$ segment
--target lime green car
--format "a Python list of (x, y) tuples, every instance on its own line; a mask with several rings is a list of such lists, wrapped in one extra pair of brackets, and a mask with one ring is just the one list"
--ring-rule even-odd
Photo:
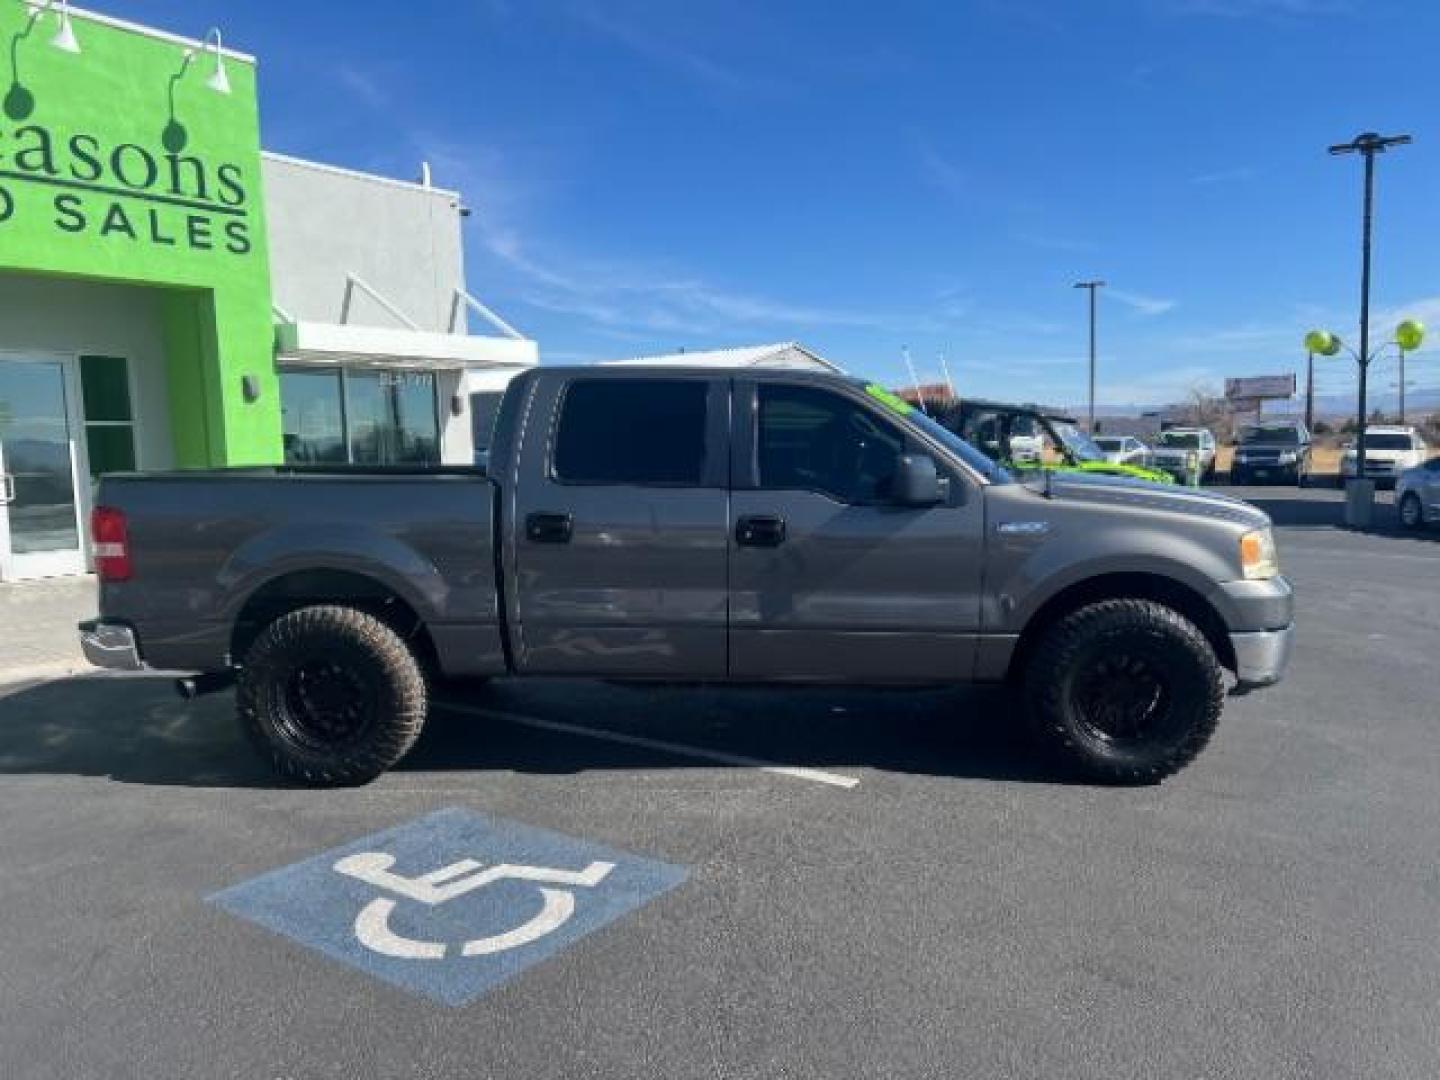
[[(1103, 451), (1078, 427), (1074, 418), (1056, 413), (1044, 412), (1034, 407), (974, 399), (964, 399), (942, 409), (935, 419), (1011, 471), (1019, 473), (1047, 468), (1060, 472), (1077, 472), (1124, 477), (1171, 485), (1176, 482), (1169, 473), (1154, 468), (1108, 461)], [(1061, 457), (1061, 462), (1046, 464), (1045, 453), (1047, 440), (1051, 449)]]

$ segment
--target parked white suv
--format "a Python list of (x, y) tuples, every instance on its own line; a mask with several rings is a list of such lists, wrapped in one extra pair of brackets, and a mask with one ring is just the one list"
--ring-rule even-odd
[(1203, 428), (1177, 428), (1162, 431), (1155, 440), (1152, 453), (1152, 466), (1170, 473), (1183, 483), (1189, 459), (1191, 453), (1197, 455), (1200, 475), (1207, 478), (1214, 473), (1216, 455), (1216, 441), (1212, 432)]
[(1418, 529), (1427, 522), (1440, 523), (1440, 457), (1435, 457), (1422, 464), (1407, 470), (1398, 477), (1396, 488), (1396, 504), (1402, 524), (1407, 528)]
[[(1366, 477), (1381, 483), (1394, 483), (1399, 474), (1424, 462), (1429, 455), (1429, 448), (1413, 426), (1385, 425), (1367, 425), (1365, 440), (1366, 462)], [(1341, 464), (1342, 478), (1355, 478), (1358, 457), (1355, 444), (1346, 444)]]

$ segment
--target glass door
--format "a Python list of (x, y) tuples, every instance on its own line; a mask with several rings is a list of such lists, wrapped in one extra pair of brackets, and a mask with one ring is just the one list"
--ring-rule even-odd
[(63, 361), (0, 358), (0, 579), (12, 580), (82, 573), (84, 562), (76, 485), (75, 448), (67, 391), (66, 367)]

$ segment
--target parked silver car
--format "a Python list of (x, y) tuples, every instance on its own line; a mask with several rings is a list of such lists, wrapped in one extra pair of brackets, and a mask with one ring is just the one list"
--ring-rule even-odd
[(1112, 464), (1128, 464), (1146, 466), (1150, 464), (1151, 452), (1149, 447), (1134, 436), (1098, 435), (1093, 438), (1094, 443), (1104, 452), (1105, 459)]
[(1396, 503), (1402, 524), (1411, 529), (1421, 528), (1424, 524), (1440, 522), (1440, 456), (1400, 473), (1396, 483)]

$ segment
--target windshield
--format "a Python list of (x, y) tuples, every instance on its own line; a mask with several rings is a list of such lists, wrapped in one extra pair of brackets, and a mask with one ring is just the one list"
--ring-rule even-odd
[(903, 418), (923, 431), (934, 441), (938, 442), (957, 456), (978, 473), (995, 483), (1011, 482), (1012, 477), (1008, 471), (989, 457), (977, 450), (964, 440), (918, 409), (911, 409)]
[(878, 402), (896, 417), (915, 426), (967, 464), (972, 469), (994, 483), (1008, 483), (1013, 479), (1008, 471), (960, 437), (934, 420), (919, 409), (877, 384), (853, 380), (873, 399)]
[(1056, 434), (1069, 452), (1080, 462), (1104, 460), (1104, 453), (1089, 436), (1082, 432), (1073, 424), (1066, 422), (1059, 422), (1053, 424)]
[(1240, 445), (1273, 445), (1294, 446), (1299, 444), (1299, 433), (1296, 428), (1288, 426), (1248, 428), (1241, 432)]
[(1411, 439), (1407, 434), (1387, 433), (1367, 433), (1365, 437), (1365, 445), (1367, 449), (1406, 450), (1411, 448)]
[(1160, 446), (1184, 449), (1200, 449), (1200, 436), (1196, 433), (1164, 432), (1159, 437), (1158, 442)]
[(1123, 450), (1123, 439), (1111, 436), (1104, 437), (1096, 437), (1093, 441), (1099, 448), (1107, 452), (1117, 452)]

